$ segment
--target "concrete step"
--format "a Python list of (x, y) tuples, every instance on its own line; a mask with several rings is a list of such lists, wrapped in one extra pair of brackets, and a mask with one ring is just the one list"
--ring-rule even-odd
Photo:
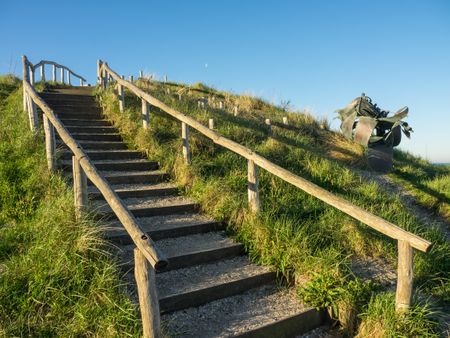
[[(92, 160), (97, 169), (101, 171), (138, 171), (155, 170), (159, 168), (159, 162), (151, 162), (147, 160), (143, 159), (126, 159), (124, 160)], [(72, 170), (72, 160), (60, 160), (60, 165), (63, 170), (70, 171)]]
[[(154, 240), (158, 240), (168, 238), (172, 238), (220, 230), (225, 226), (221, 223), (198, 214), (175, 214), (173, 215), (146, 217), (141, 217), (137, 219), (138, 223), (147, 234)], [(107, 229), (104, 232), (107, 239), (115, 243), (122, 245), (127, 245), (133, 243), (130, 237), (119, 221), (109, 222)]]
[(110, 122), (109, 121), (102, 118), (96, 119), (89, 119), (78, 118), (74, 116), (64, 116), (60, 117), (61, 121), (66, 125), (83, 127), (84, 126), (112, 126)]
[[(126, 150), (86, 150), (87, 154), (91, 160), (114, 160), (137, 159), (143, 159), (144, 157), (142, 153), (138, 151)], [(71, 160), (73, 155), (70, 150), (66, 150), (61, 153), (60, 158), (62, 160)]]
[[(83, 140), (79, 140), (78, 142), (83, 149), (94, 150), (92, 149), (98, 150), (102, 149), (107, 150), (126, 150), (128, 149), (126, 144), (122, 142), (112, 141), (99, 141)], [(67, 149), (67, 146), (63, 143), (57, 138), (56, 145), (59, 147)]]
[(79, 126), (65, 125), (66, 128), (72, 133), (86, 133), (84, 134), (91, 133), (97, 134), (102, 133), (118, 133), (118, 129), (112, 126)]
[[(118, 195), (122, 198), (138, 198), (158, 196), (172, 196), (177, 194), (178, 190), (175, 186), (169, 183), (159, 183), (157, 184), (130, 184), (112, 185), (112, 187)], [(89, 186), (88, 189), (89, 194), (89, 198), (93, 200), (103, 199), (103, 196), (98, 190), (95, 186)]]
[[(152, 197), (136, 198), (127, 198), (122, 200), (135, 217), (144, 217), (168, 215), (198, 212), (198, 204), (188, 199), (178, 196), (150, 196)], [(91, 205), (92, 209), (97, 213), (99, 218), (104, 219), (116, 219), (116, 216), (107, 203), (101, 200), (92, 200)]]
[(276, 278), (276, 274), (268, 268), (251, 263), (246, 256), (238, 256), (233, 258), (206, 264), (197, 265), (189, 267), (165, 272), (157, 274), (156, 281), (159, 299), (161, 313), (166, 313), (201, 305), (219, 299), (235, 295), (259, 286), (275, 282)]
[[(168, 257), (169, 265), (162, 271), (168, 271), (217, 261), (242, 255), (244, 252), (244, 246), (240, 243), (238, 243), (226, 236), (224, 232), (211, 232), (173, 238), (164, 239), (156, 241), (156, 246)], [(133, 249), (136, 248), (134, 244), (120, 247), (123, 251), (119, 254), (119, 258), (122, 263), (121, 267), (127, 271), (134, 269)]]
[(200, 337), (204, 338), (223, 337), (295, 337), (327, 323), (327, 317), (325, 313), (314, 309), (305, 307), (297, 301), (295, 291), (271, 285), (265, 285), (234, 296), (217, 300), (198, 307), (193, 307), (163, 315), (162, 320), (166, 322), (169, 334), (174, 335), (181, 332), (183, 337)]

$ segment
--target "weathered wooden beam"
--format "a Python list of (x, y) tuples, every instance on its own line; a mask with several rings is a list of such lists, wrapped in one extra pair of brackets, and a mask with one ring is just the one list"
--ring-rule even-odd
[(143, 337), (148, 338), (157, 338), (161, 337), (160, 310), (156, 284), (155, 271), (138, 248), (134, 248), (135, 270), (135, 279), (136, 279), (140, 310), (141, 314), (143, 330)]
[(413, 249), (407, 241), (399, 240), (398, 243), (398, 257), (397, 278), (396, 301), (396, 308), (397, 312), (404, 312), (408, 310), (410, 306), (412, 297), (413, 287)]
[(42, 64), (40, 70), (40, 72), (41, 82), (45, 82), (45, 69), (44, 64)]
[(149, 109), (149, 105), (145, 99), (142, 99), (142, 113), (143, 127), (144, 129), (148, 129), (149, 128), (150, 118)]
[(120, 112), (123, 112), (125, 108), (125, 101), (124, 90), (124, 86), (120, 84), (118, 84), (118, 92), (119, 108)]
[(56, 82), (56, 67), (57, 69), (56, 65), (52, 65), (52, 81), (55, 82)]
[(30, 76), (29, 81), (31, 85), (34, 85), (35, 83), (35, 72), (33, 68), (34, 67), (30, 67), (29, 74)]
[(269, 119), (265, 119), (265, 123), (268, 127), (268, 132), (269, 136), (272, 135), (272, 129), (271, 120)]
[(182, 122), (182, 145), (183, 155), (184, 159), (187, 164), (190, 164), (191, 160), (190, 150), (189, 146), (188, 135), (189, 134), (188, 125), (184, 122)]
[(37, 134), (38, 132), (38, 120), (37, 109), (36, 105), (33, 100), (29, 95), (27, 95), (28, 105), (29, 119), (30, 125), (30, 129), (32, 130), (34, 134)]
[(54, 171), (56, 170), (56, 161), (55, 152), (56, 148), (55, 137), (54, 129), (51, 123), (45, 114), (43, 114), (43, 125), (45, 136), (45, 140), (46, 154), (48, 166), (49, 170), (53, 172)]
[(73, 175), (73, 187), (74, 191), (75, 213), (77, 219), (81, 219), (82, 213), (86, 210), (88, 202), (87, 187), (87, 179), (86, 175), (77, 158), (74, 156), (72, 157)]
[(260, 202), (258, 184), (258, 167), (253, 160), (248, 160), (248, 201), (250, 210), (255, 213), (259, 212), (260, 208)]
[[(23, 78), (22, 82), (24, 83), (29, 81), (29, 69), (27, 61), (26, 56), (23, 55), (22, 58), (22, 74)], [(22, 89), (23, 99), (23, 110), (29, 113), (28, 106), (28, 96), (26, 90), (25, 85), (23, 85), (23, 91)]]

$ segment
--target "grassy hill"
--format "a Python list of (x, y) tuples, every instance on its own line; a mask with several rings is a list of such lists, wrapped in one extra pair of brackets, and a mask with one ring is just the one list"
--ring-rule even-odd
[[(438, 326), (439, 311), (448, 306), (450, 299), (450, 247), (442, 230), (429, 220), (420, 219), (405, 203), (399, 194), (388, 190), (375, 179), (368, 179), (363, 148), (345, 139), (338, 133), (330, 131), (326, 121), (317, 121), (308, 114), (287, 112), (260, 99), (218, 91), (200, 84), (190, 85), (139, 80), (136, 84), (169, 105), (207, 125), (209, 118), (213, 118), (219, 133), (250, 148), (274, 162), (311, 181), (396, 224), (433, 242), (434, 246), (428, 254), (415, 253), (415, 284), (417, 292), (414, 307), (408, 316), (397, 316), (394, 311), (394, 291), (387, 280), (365, 277), (366, 273), (362, 267), (374, 265), (381, 268), (386, 274), (395, 270), (397, 256), (395, 243), (331, 207), (261, 170), (260, 175), (261, 214), (255, 218), (247, 212), (247, 177), (246, 160), (216, 145), (194, 131), (190, 133), (192, 164), (188, 166), (184, 164), (181, 154), (181, 124), (158, 110), (152, 110), (149, 132), (141, 128), (141, 101), (127, 92), (125, 100), (127, 109), (123, 114), (119, 112), (117, 100), (112, 90), (98, 94), (107, 116), (115, 123), (131, 146), (146, 152), (149, 158), (159, 161), (185, 193), (199, 201), (204, 212), (229, 224), (230, 231), (245, 244), (254, 260), (273, 266), (289, 280), (297, 284), (299, 297), (313, 306), (330, 308), (334, 317), (339, 319), (350, 333), (353, 329), (362, 336), (375, 335), (398, 335), (437, 336), (442, 328)], [(450, 171), (444, 167), (438, 167), (406, 153), (395, 151), (395, 170), (388, 178), (415, 196), (416, 201), (432, 213), (449, 219), (448, 189), (450, 180)], [(200, 109), (197, 100), (203, 97), (209, 98), (209, 106)], [(225, 101), (225, 109), (214, 108), (211, 102)], [(268, 117), (272, 122), (272, 135), (264, 121)], [(282, 116), (288, 116), (289, 127), (282, 125)], [(234, 106), (238, 106), (239, 113), (234, 117)]]

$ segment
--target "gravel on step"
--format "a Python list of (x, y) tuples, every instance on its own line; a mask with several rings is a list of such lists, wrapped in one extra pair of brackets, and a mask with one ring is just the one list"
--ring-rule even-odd
[(254, 289), (238, 295), (214, 301), (199, 307), (190, 308), (161, 316), (167, 326), (169, 333), (174, 336), (193, 337), (230, 337), (277, 321), (291, 316), (301, 312), (305, 308), (296, 300), (296, 295), (293, 289), (283, 289), (272, 285), (269, 285)]
[(268, 267), (259, 266), (250, 262), (246, 256), (240, 256), (235, 258), (214, 262), (215, 263), (197, 265), (192, 267), (179, 269), (157, 274), (156, 278), (158, 289), (158, 296), (163, 297), (172, 294), (184, 293), (234, 281), (258, 275), (270, 271)]

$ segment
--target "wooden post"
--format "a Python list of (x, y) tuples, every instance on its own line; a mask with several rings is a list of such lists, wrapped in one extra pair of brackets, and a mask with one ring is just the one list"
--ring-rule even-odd
[(214, 127), (214, 119), (209, 119), (209, 129), (212, 129), (213, 131)]
[(285, 116), (283, 118), (283, 123), (284, 125), (288, 125), (288, 118), (289, 117)]
[(234, 116), (237, 116), (238, 114), (238, 107), (236, 106), (234, 106)]
[(97, 62), (97, 83), (98, 85), (102, 85), (102, 81), (101, 72), (102, 61), (98, 59)]
[(269, 119), (265, 119), (265, 123), (268, 127), (268, 134), (271, 135), (272, 135), (272, 131), (271, 120)]
[(133, 75), (130, 75), (129, 78), (129, 82), (133, 82)]
[(166, 74), (164, 77), (164, 81), (166, 84), (168, 80), (166, 79), (168, 79)]
[(155, 271), (138, 248), (134, 248), (135, 267), (134, 271), (136, 281), (143, 328), (143, 337), (148, 338), (157, 338), (161, 337), (160, 314), (159, 303), (156, 286)]
[(141, 69), (139, 72), (139, 79), (142, 79), (143, 77), (143, 72)]
[(220, 101), (219, 104), (219, 108), (222, 109), (224, 108), (224, 104), (223, 101)]
[[(22, 70), (23, 82), (28, 82), (29, 80), (29, 68), (26, 62), (26, 57), (24, 56), (22, 56)], [(25, 89), (25, 87), (23, 84), (23, 110), (29, 112), (28, 107), (28, 100), (27, 98), (28, 96)]]
[(188, 137), (188, 125), (184, 122), (182, 122), (182, 135), (183, 155), (186, 163), (190, 165), (191, 159), (189, 146)]
[(82, 79), (80, 79), (80, 86), (82, 86), (83, 88), (84, 84), (84, 80)]
[(75, 201), (75, 209), (76, 219), (80, 219), (82, 215), (82, 212), (86, 209), (88, 200), (87, 197), (87, 178), (85, 173), (76, 157), (72, 155), (73, 173), (74, 199)]
[(56, 65), (52, 65), (52, 81), (55, 82), (56, 82)]
[(41, 65), (40, 74), (41, 78), (41, 82), (45, 82), (45, 68), (44, 64)]
[(142, 99), (142, 113), (143, 125), (144, 129), (148, 129), (149, 127), (150, 120), (149, 109), (149, 105), (145, 99)]
[(33, 68), (31, 66), (30, 68), (30, 84), (33, 85), (34, 85), (35, 81), (35, 73)]
[(120, 112), (123, 112), (125, 107), (124, 104), (124, 89), (123, 85), (119, 84), (118, 85), (118, 90), (119, 108)]
[(411, 303), (412, 294), (413, 288), (413, 249), (408, 241), (398, 240), (398, 259), (397, 278), (396, 301), (396, 312), (403, 312), (407, 311)]
[(256, 213), (259, 212), (260, 208), (260, 203), (258, 185), (258, 167), (254, 162), (253, 160), (248, 160), (248, 200), (249, 206), (252, 212)]
[(60, 68), (60, 80), (63, 85), (65, 81), (64, 78), (64, 68)]
[(48, 119), (44, 112), (43, 117), (43, 124), (45, 136), (46, 154), (48, 165), (48, 167), (50, 171), (54, 171), (56, 170), (56, 166), (55, 149), (56, 148), (55, 139), (54, 128), (51, 123)]
[(182, 94), (180, 93), (179, 92), (178, 97), (179, 101), (183, 100), (182, 99)]
[(36, 105), (33, 100), (30, 96), (27, 96), (28, 100), (28, 108), (30, 124), (30, 128), (36, 135), (38, 132), (38, 120), (37, 109)]
[(68, 85), (71, 85), (71, 74), (69, 70), (67, 70), (67, 79)]

